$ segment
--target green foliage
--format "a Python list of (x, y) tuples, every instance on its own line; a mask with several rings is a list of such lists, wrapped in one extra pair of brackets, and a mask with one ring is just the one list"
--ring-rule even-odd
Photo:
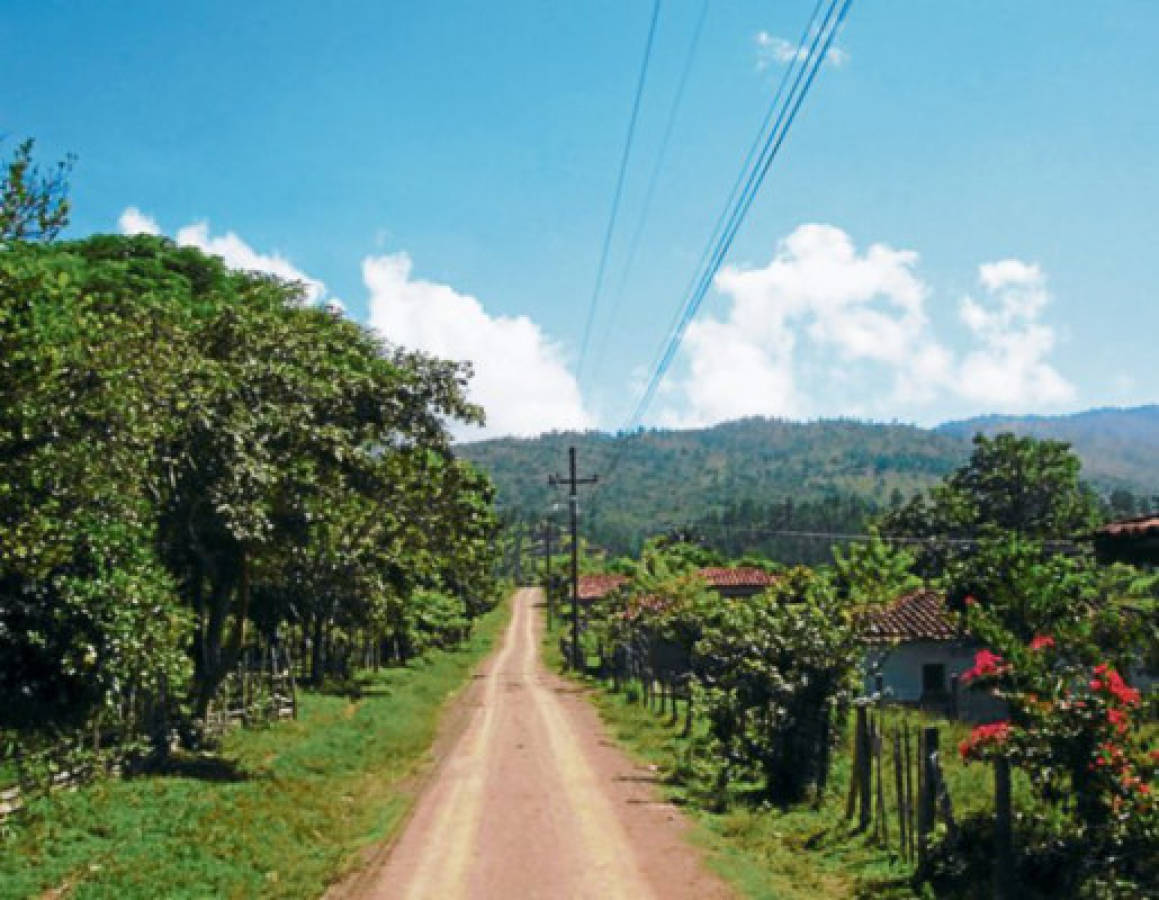
[(200, 716), (257, 631), (269, 646), (293, 632), (310, 638), (316, 677), (331, 663), (347, 664), (356, 642), (393, 641), (403, 659), (426, 648), (462, 639), (466, 622), (494, 603), (492, 487), (486, 477), (451, 453), (448, 421), (481, 421), (482, 411), (465, 400), (466, 367), (386, 346), (368, 329), (302, 302), (301, 287), (271, 277), (231, 271), (220, 261), (160, 237), (104, 237), (47, 246), (14, 239), (0, 250), (0, 649), (6, 663), (0, 675), (0, 726), (51, 728), (104, 722), (124, 739), (150, 727), (150, 710)]
[[(684, 530), (732, 559), (753, 551), (786, 564), (827, 564), (832, 541), (774, 532), (863, 532), (868, 519), (905, 504), (915, 493), (926, 490), (970, 458), (974, 430), (1003, 430), (1002, 423), (980, 422), (929, 431), (909, 426), (840, 420), (803, 423), (754, 418), (697, 430), (651, 430), (619, 435), (555, 433), (532, 439), (502, 439), (461, 445), (457, 451), (478, 463), (495, 481), (505, 510), (534, 522), (554, 498), (546, 477), (559, 469), (570, 445), (576, 446), (584, 470), (606, 474), (613, 458), (620, 460), (611, 479), (594, 490), (583, 506), (583, 532), (613, 554), (638, 554), (648, 536), (672, 529)], [(1012, 423), (1010, 427), (1042, 437), (1058, 436), (1070, 441), (1083, 460), (1085, 476), (1104, 494), (1117, 490), (1131, 494), (1130, 509), (1158, 508), (1159, 476), (1154, 463), (1159, 445), (1159, 405), (1129, 410), (1106, 410), (1070, 419), (1044, 419), (1033, 424)]]
[(68, 225), (70, 209), (67, 180), (75, 159), (69, 156), (48, 173), (43, 173), (32, 159), (33, 139), (27, 139), (18, 145), (11, 159), (4, 164), (6, 170), (0, 178), (0, 246), (12, 241), (51, 241)]
[(852, 608), (861, 610), (887, 604), (907, 592), (921, 586), (922, 581), (912, 573), (916, 563), (916, 557), (906, 549), (893, 547), (881, 538), (877, 528), (870, 528), (870, 541), (848, 545), (845, 551), (834, 547), (834, 580), (839, 593), (848, 600)]
[(956, 548), (986, 535), (1011, 533), (1027, 538), (1041, 540), (1074, 540), (1090, 532), (1101, 521), (1098, 498), (1079, 479), (1081, 462), (1064, 442), (1018, 437), (1007, 432), (992, 438), (976, 434), (971, 459), (938, 485), (882, 518), (882, 533), (930, 538), (930, 544), (922, 553), (919, 566), (926, 575), (939, 574), (960, 551)]
[(259, 730), (238, 730), (226, 736), (220, 756), (178, 755), (164, 775), (100, 781), (82, 789), (35, 799), (27, 812), (9, 823), (10, 835), (0, 838), (0, 899), (33, 897), (68, 884), (70, 895), (81, 897), (316, 897), (348, 869), (367, 845), (388, 839), (402, 824), (415, 796), (415, 771), (426, 764), (441, 712), (491, 648), (507, 620), (507, 606), (481, 618), (464, 648), (453, 652), (434, 650), (419, 664), (362, 674), (360, 698), (302, 691), (299, 718)]
[(1040, 634), (1026, 645), (1001, 626), (994, 611), (975, 603), (967, 613), (970, 629), (987, 634), (995, 650), (981, 651), (969, 675), (977, 687), (997, 692), (1010, 706), (1009, 720), (979, 727), (958, 748), (964, 759), (1005, 758), (1031, 776), (1032, 789), (1042, 803), (1019, 823), (1020, 866), (1027, 873), (1037, 871), (1039, 884), (1052, 894), (1061, 891), (1084, 897), (1138, 897), (1159, 881), (1159, 808), (1155, 793), (1159, 762), (1142, 729), (1139, 692), (1126, 684), (1112, 664), (1084, 662), (1085, 642), (1073, 643), (1074, 631), (1063, 624), (1056, 633)]
[(800, 801), (826, 780), (830, 745), (836, 733), (832, 723), (842, 721), (855, 688), (854, 675), (861, 651), (852, 617), (825, 576), (798, 568), (757, 599), (726, 604), (720, 616), (705, 627), (703, 636), (696, 645), (697, 700), (708, 722), (711, 741), (710, 758), (720, 760), (719, 774), (723, 783), (740, 775), (760, 774), (771, 798), (784, 805)]

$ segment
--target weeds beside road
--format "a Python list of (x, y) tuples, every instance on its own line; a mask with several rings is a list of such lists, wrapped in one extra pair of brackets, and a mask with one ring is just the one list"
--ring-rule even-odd
[(239, 730), (227, 735), (220, 755), (188, 759), (174, 774), (101, 781), (77, 791), (36, 800), (0, 841), (0, 898), (24, 898), (65, 886), (73, 897), (316, 897), (354, 862), (359, 850), (394, 833), (414, 799), (414, 777), (427, 760), (442, 710), (490, 649), (510, 614), (508, 602), (479, 619), (473, 635), (459, 651), (434, 651), (409, 666), (362, 674), (360, 698), (313, 692), (300, 694), (300, 719), (259, 730)]

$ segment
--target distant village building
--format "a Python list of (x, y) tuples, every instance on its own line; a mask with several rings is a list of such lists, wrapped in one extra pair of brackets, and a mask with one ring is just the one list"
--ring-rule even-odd
[[(1094, 533), (1095, 554), (1101, 563), (1123, 562), (1142, 567), (1159, 567), (1159, 512), (1109, 523)], [(1153, 650), (1148, 658), (1141, 661), (1125, 673), (1132, 684), (1147, 693), (1155, 691), (1159, 686), (1159, 652)]]
[(1001, 702), (981, 692), (970, 690), (959, 682), (961, 674), (973, 666), (975, 652), (982, 647), (976, 640), (960, 631), (946, 607), (943, 595), (927, 587), (906, 594), (870, 616), (864, 630), (864, 640), (867, 645), (864, 688), (867, 695), (875, 693), (880, 685), (886, 701), (917, 707), (972, 721), (985, 721), (1001, 717), (1005, 708)]
[(578, 597), (580, 604), (588, 604), (603, 599), (613, 591), (624, 585), (630, 580), (627, 576), (619, 574), (597, 574), (579, 576)]
[(709, 587), (725, 597), (742, 598), (753, 596), (776, 584), (779, 577), (756, 567), (706, 567), (698, 570), (697, 575), (707, 583)]
[(1112, 522), (1095, 531), (1094, 540), (1096, 554), (1101, 563), (1122, 562), (1145, 566), (1159, 566), (1159, 512)]

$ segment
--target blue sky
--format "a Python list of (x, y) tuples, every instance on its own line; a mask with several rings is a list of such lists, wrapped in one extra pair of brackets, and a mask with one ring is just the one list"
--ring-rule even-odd
[[(75, 151), (73, 236), (128, 227), (153, 228), (221, 254), (231, 263), (308, 276), (318, 299), (339, 298), (351, 316), (374, 324), (390, 339), (476, 362), (475, 396), (490, 409), (492, 433), (530, 433), (554, 427), (623, 423), (782, 72), (778, 41), (795, 42), (813, 6), (810, 0), (711, 3), (635, 266), (624, 281), (624, 260), (702, 0), (664, 0), (590, 362), (582, 385), (574, 373), (650, 12), (649, 0), (594, 2), (92, 3), (8, 2), (0, 20), (1, 133), (36, 137), (44, 161)], [(1145, 3), (854, 0), (836, 59), (826, 65), (645, 423), (689, 426), (754, 413), (808, 417), (845, 414), (924, 423), (981, 412), (1052, 412), (1157, 401), (1153, 370), (1159, 235), (1159, 59), (1159, 4)]]

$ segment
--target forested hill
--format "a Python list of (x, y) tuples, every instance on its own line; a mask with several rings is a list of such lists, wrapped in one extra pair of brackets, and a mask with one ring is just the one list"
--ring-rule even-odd
[(614, 473), (595, 489), (583, 489), (581, 501), (589, 534), (596, 542), (616, 550), (635, 550), (642, 539), (661, 530), (693, 524), (719, 530), (724, 522), (737, 527), (848, 528), (859, 524), (867, 508), (883, 506), (939, 479), (966, 458), (969, 445), (960, 438), (902, 425), (877, 425), (845, 420), (803, 423), (751, 418), (700, 430), (644, 431), (618, 438), (602, 433), (553, 433), (530, 439), (502, 439), (459, 445), (458, 451), (490, 473), (499, 487), (499, 501), (506, 512), (539, 520), (564, 493), (547, 485), (549, 474), (566, 472), (568, 445), (577, 446), (580, 474), (607, 474), (615, 455), (621, 457)]
[(968, 437), (979, 431), (992, 435), (1001, 431), (1012, 431), (1021, 435), (1066, 440), (1084, 460), (1084, 475), (1104, 487), (1120, 486), (1150, 493), (1159, 493), (1159, 404), (1131, 408), (1100, 408), (1063, 416), (990, 416), (943, 424), (936, 429), (941, 434)]
[[(959, 422), (931, 430), (905, 425), (838, 420), (803, 423), (751, 418), (699, 430), (645, 431), (621, 437), (600, 433), (553, 433), (530, 439), (509, 438), (458, 445), (458, 452), (489, 472), (499, 487), (499, 501), (508, 514), (539, 521), (565, 493), (547, 486), (549, 473), (565, 474), (569, 444), (578, 447), (580, 475), (607, 473), (615, 454), (621, 457), (613, 476), (595, 490), (584, 488), (580, 497), (589, 536), (615, 551), (635, 550), (642, 539), (661, 530), (691, 525), (726, 552), (763, 551), (807, 561), (828, 553), (828, 545), (811, 543), (768, 534), (774, 531), (845, 531), (862, 527), (865, 517), (935, 482), (967, 458), (974, 426)], [(1073, 440), (1084, 459), (1085, 471), (1102, 491), (1121, 486), (1139, 494), (1159, 493), (1159, 426), (1153, 425), (1150, 439), (1141, 427), (1136, 442), (1104, 423), (1116, 413), (1128, 419), (1159, 419), (1158, 407), (1137, 410), (1100, 411), (1103, 435), (1096, 424), (1087, 432), (1074, 426), (1075, 417), (1033, 420), (1036, 434)], [(982, 430), (1001, 430), (1001, 419), (980, 420)], [(1051, 431), (1057, 421), (1069, 430)]]

